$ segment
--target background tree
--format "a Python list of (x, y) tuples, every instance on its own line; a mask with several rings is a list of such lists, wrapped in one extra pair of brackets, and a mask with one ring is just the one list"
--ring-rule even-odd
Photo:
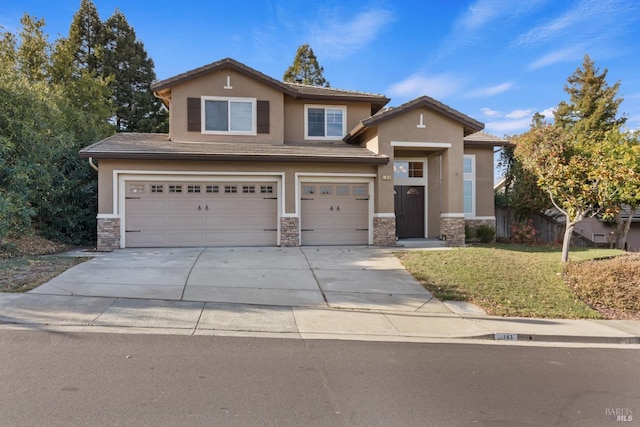
[(33, 82), (40, 81), (44, 81), (48, 75), (49, 57), (50, 47), (47, 38), (43, 31), (45, 24), (44, 19), (37, 20), (25, 13), (20, 21), (22, 26), (20, 37), (21, 42), (17, 48), (14, 59), (16, 63), (16, 66), (24, 77)]
[(313, 86), (330, 87), (329, 82), (323, 77), (324, 67), (320, 66), (316, 57), (311, 47), (307, 44), (302, 44), (297, 50), (293, 63), (285, 72), (282, 79), (286, 82), (297, 82)]
[[(8, 42), (1, 51), (0, 62), (0, 187), (0, 239), (13, 234), (25, 234), (35, 230), (46, 237), (73, 244), (87, 244), (95, 240), (95, 219), (97, 187), (95, 173), (78, 156), (78, 149), (107, 135), (96, 123), (105, 123), (106, 117), (94, 117), (95, 111), (80, 107), (70, 95), (68, 81), (55, 82), (53, 77), (54, 65), (33, 73), (33, 68), (22, 66), (27, 62), (21, 58), (45, 58), (37, 64), (53, 64), (48, 43), (24, 43), (25, 40), (39, 40), (45, 22), (25, 15), (22, 21), (25, 25), (17, 36), (4, 33), (1, 40), (15, 40), (12, 53)], [(75, 70), (67, 75), (83, 75)], [(94, 103), (104, 102), (105, 98), (97, 98)], [(86, 83), (96, 83), (92, 80), (86, 79)]]
[(626, 117), (618, 117), (618, 108), (623, 99), (616, 96), (620, 87), (620, 81), (610, 87), (606, 82), (607, 68), (601, 74), (589, 56), (585, 54), (582, 67), (577, 69), (568, 79), (564, 89), (569, 95), (569, 102), (561, 101), (554, 113), (554, 121), (556, 125), (573, 130), (577, 138), (590, 137), (596, 132), (600, 138), (608, 131), (620, 128), (626, 121)]
[[(499, 165), (504, 168), (505, 172), (504, 178), (505, 180), (504, 193), (506, 205), (513, 208), (516, 221), (523, 221), (535, 212), (542, 212), (552, 207), (552, 205), (547, 194), (538, 186), (537, 177), (531, 172), (522, 166), (522, 164), (515, 155), (515, 145), (509, 145), (502, 148), (500, 155)], [(532, 122), (532, 127), (539, 127), (544, 125), (544, 116), (535, 113)], [(514, 137), (507, 137), (506, 139), (512, 141)]]
[(69, 32), (68, 40), (73, 48), (73, 68), (77, 70), (85, 70), (89, 73), (95, 73), (95, 75), (99, 75), (101, 71), (101, 50), (105, 43), (104, 36), (104, 26), (100, 19), (99, 14), (95, 5), (91, 0), (81, 0), (80, 7), (73, 17)]
[(538, 184), (549, 196), (552, 203), (565, 217), (565, 228), (561, 261), (567, 263), (572, 233), (576, 223), (590, 216), (605, 213), (612, 208), (614, 197), (618, 190), (618, 184), (624, 177), (624, 173), (613, 154), (617, 143), (618, 131), (610, 131), (603, 140), (594, 135), (592, 139), (578, 139), (573, 131), (557, 126), (547, 125), (535, 126), (515, 139), (516, 149), (515, 153), (523, 167), (538, 177)]
[(116, 11), (104, 24), (105, 43), (103, 53), (102, 75), (106, 78), (112, 91), (112, 99), (115, 116), (114, 120), (117, 131), (138, 132), (168, 132), (168, 116), (160, 101), (153, 96), (150, 85), (156, 78), (153, 61), (149, 58), (142, 42), (137, 39), (134, 29), (129, 25), (125, 17), (120, 11)]
[[(620, 140), (615, 149), (614, 155), (621, 166), (625, 170), (627, 170), (627, 174), (619, 184), (618, 191), (614, 201), (618, 204), (615, 214), (616, 229), (615, 234), (615, 247), (619, 249), (626, 249), (626, 244), (627, 238), (633, 218), (640, 207), (640, 131), (633, 132), (620, 133)], [(622, 214), (625, 210), (628, 215), (625, 220)]]

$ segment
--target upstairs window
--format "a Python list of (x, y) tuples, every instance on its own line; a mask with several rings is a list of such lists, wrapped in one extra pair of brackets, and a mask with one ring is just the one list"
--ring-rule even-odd
[(210, 97), (202, 97), (202, 132), (209, 134), (223, 134), (256, 135), (256, 99), (250, 98), (232, 98)]
[(342, 139), (346, 133), (346, 107), (305, 105), (305, 139)]

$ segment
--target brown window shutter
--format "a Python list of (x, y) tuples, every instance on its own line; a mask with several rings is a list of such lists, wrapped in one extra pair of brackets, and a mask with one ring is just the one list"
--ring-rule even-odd
[(267, 100), (257, 100), (257, 133), (270, 133), (270, 102)]
[(201, 102), (200, 98), (188, 98), (187, 100), (188, 118), (187, 116), (188, 126), (188, 131), (201, 132)]

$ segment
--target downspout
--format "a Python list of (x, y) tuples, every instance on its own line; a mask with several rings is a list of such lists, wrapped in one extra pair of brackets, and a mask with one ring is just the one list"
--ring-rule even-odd
[(89, 157), (88, 160), (89, 165), (96, 171), (98, 172), (98, 167), (93, 161), (92, 157)]

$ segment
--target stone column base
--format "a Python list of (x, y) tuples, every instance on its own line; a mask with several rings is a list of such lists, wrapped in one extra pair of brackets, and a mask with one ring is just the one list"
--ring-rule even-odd
[(299, 235), (299, 217), (280, 217), (280, 247), (295, 247), (299, 246), (300, 242)]
[(96, 250), (99, 251), (109, 252), (120, 248), (120, 218), (97, 218), (97, 245)]
[(465, 243), (465, 221), (464, 217), (440, 217), (440, 235), (446, 237), (446, 246), (463, 246)]
[(373, 217), (373, 245), (378, 246), (396, 246), (396, 230), (395, 217)]

